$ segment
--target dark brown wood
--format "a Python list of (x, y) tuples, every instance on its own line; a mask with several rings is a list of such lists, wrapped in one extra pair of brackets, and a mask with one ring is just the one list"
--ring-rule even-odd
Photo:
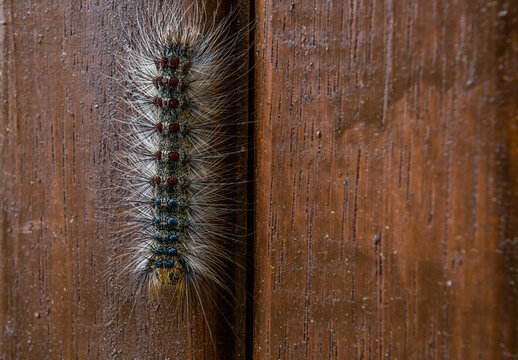
[[(0, 276), (0, 358), (5, 359), (167, 359), (214, 359), (214, 349), (199, 310), (189, 324), (181, 311), (174, 313), (165, 306), (150, 306), (145, 296), (130, 294), (131, 285), (115, 281), (117, 270), (109, 268), (118, 252), (116, 241), (109, 236), (111, 226), (99, 205), (106, 201), (106, 192), (98, 190), (114, 184), (118, 178), (109, 165), (120, 143), (110, 124), (110, 117), (118, 115), (113, 105), (122, 92), (113, 79), (122, 32), (134, 29), (139, 4), (132, 1), (71, 2), (53, 1), (1, 1), (0, 46), (2, 50), (1, 75), (2, 104), (0, 136), (1, 195)], [(219, 358), (244, 358), (244, 333), (245, 291), (242, 285), (236, 287), (234, 326), (233, 332), (225, 325), (212, 324)], [(244, 27), (249, 22), (247, 5), (243, 3), (236, 18), (235, 29)], [(208, 10), (213, 12), (215, 1), (205, 1)], [(220, 9), (222, 14), (230, 8), (225, 1)], [(240, 282), (244, 283), (244, 272), (236, 272)], [(217, 319), (217, 314), (209, 314), (210, 320)]]
[(518, 3), (514, 1), (442, 1), (438, 0), (370, 1), (287, 1), (263, 0), (256, 2), (256, 108), (257, 132), (254, 359), (514, 359), (518, 357), (517, 221), (518, 137)]
[[(513, 359), (518, 357), (518, 237), (518, 5), (510, 0), (486, 1), (405, 0), (401, 1), (263, 1), (256, 2), (256, 207), (253, 355), (255, 359), (417, 359)], [(118, 252), (99, 206), (105, 195), (97, 189), (114, 181), (115, 175), (107, 169), (120, 140), (109, 132), (114, 99), (121, 92), (113, 83), (120, 30), (133, 28), (137, 6), (133, 1), (77, 2), (21, 2), (4, 0), (0, 8), (1, 90), (0, 165), (2, 169), (0, 231), (0, 359), (62, 358), (207, 359), (216, 357), (199, 311), (189, 325), (184, 315), (150, 304), (129, 292), (130, 285), (117, 282), (109, 265)], [(244, 288), (237, 285), (234, 333), (224, 324), (215, 327), (218, 356), (223, 359), (244, 358), (245, 315)], [(244, 9), (235, 28), (246, 25), (249, 11)]]

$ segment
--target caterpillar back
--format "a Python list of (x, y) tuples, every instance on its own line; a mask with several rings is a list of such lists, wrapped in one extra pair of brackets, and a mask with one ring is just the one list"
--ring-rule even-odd
[(119, 272), (136, 280), (137, 289), (146, 289), (155, 298), (166, 298), (179, 305), (197, 302), (205, 315), (205, 303), (215, 297), (214, 293), (232, 292), (229, 271), (235, 259), (235, 243), (240, 243), (239, 226), (236, 216), (246, 199), (236, 200), (240, 184), (246, 184), (246, 172), (240, 172), (240, 157), (246, 154), (235, 128), (243, 125), (243, 114), (236, 113), (236, 109), (244, 108), (240, 103), (246, 95), (246, 89), (239, 85), (247, 70), (246, 51), (239, 50), (239, 43), (243, 40), (244, 32), (230, 34), (231, 15), (218, 22), (215, 16), (207, 16), (204, 10), (195, 4), (187, 8), (182, 1), (156, 6), (144, 16), (138, 18), (138, 32), (127, 36), (120, 66), (122, 72), (119, 78), (125, 92), (124, 100), (119, 104), (121, 118), (114, 121), (125, 146), (115, 160), (119, 184), (113, 186), (114, 201), (118, 204), (116, 212), (117, 233), (121, 239), (123, 270)]

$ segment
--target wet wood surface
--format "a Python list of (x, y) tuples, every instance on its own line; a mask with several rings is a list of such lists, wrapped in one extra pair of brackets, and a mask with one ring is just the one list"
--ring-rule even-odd
[(518, 3), (511, 1), (450, 1), (428, 0), (380, 1), (291, 1), (260, 0), (256, 4), (256, 112), (257, 123), (254, 339), (254, 359), (514, 359), (518, 357), (517, 268), (517, 146)]
[[(238, 287), (234, 329), (214, 326), (218, 357), (224, 359), (518, 359), (518, 109), (518, 5), (510, 0), (488, 1), (391, 0), (381, 1), (294, 1), (258, 0), (255, 5), (255, 137), (255, 231), (247, 284)], [(0, 6), (1, 94), (0, 160), (2, 204), (0, 218), (0, 359), (209, 359), (216, 356), (199, 312), (189, 323), (183, 314), (155, 305), (130, 292), (130, 285), (115, 281), (111, 263), (120, 246), (110, 238), (110, 225), (98, 209), (104, 195), (97, 190), (117, 179), (108, 166), (120, 144), (109, 124), (114, 111), (113, 98), (122, 94), (114, 81), (119, 32), (136, 27), (134, 1), (2, 1)], [(253, 317), (245, 316), (244, 288), (253, 295)], [(249, 19), (246, 8), (236, 26), (244, 26)], [(224, 321), (215, 314), (209, 314), (211, 321)]]

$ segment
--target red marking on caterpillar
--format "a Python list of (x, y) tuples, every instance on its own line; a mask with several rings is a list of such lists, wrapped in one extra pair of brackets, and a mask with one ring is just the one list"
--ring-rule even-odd
[(172, 57), (170, 60), (170, 67), (174, 68), (178, 68), (180, 61), (181, 60), (177, 57)]
[(178, 85), (176, 84), (180, 83), (179, 82), (178, 78), (174, 77), (171, 77), (169, 80), (169, 85), (173, 87)]
[(169, 153), (168, 157), (170, 161), (177, 161), (179, 158), (179, 153), (174, 151)]
[(169, 177), (167, 180), (167, 182), (168, 184), (173, 186), (178, 184), (178, 179), (175, 177)]
[(161, 66), (162, 68), (166, 68), (168, 64), (169, 60), (167, 57), (163, 57), (161, 60)]
[(176, 133), (178, 132), (180, 128), (179, 124), (173, 123), (171, 124), (169, 124), (169, 132), (172, 133)]
[(179, 106), (179, 100), (174, 98), (169, 100), (169, 108), (175, 108)]

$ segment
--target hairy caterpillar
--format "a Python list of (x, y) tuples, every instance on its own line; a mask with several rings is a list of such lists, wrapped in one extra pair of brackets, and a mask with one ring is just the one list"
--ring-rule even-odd
[(125, 146), (115, 160), (115, 168), (120, 176), (113, 202), (119, 204), (114, 214), (119, 225), (117, 232), (125, 250), (120, 261), (124, 263), (122, 274), (136, 280), (137, 289), (147, 289), (149, 294), (156, 298), (164, 297), (179, 305), (198, 302), (205, 317), (206, 302), (222, 291), (231, 292), (229, 266), (235, 259), (235, 243), (239, 241), (239, 205), (240, 184), (246, 184), (246, 172), (242, 171), (242, 156), (246, 154), (239, 133), (246, 122), (238, 111), (247, 89), (239, 85), (247, 70), (246, 51), (239, 50), (239, 42), (243, 40), (244, 32), (231, 33), (230, 26), (233, 19), (232, 14), (217, 22), (215, 16), (207, 16), (206, 11), (195, 3), (189, 6), (180, 1), (156, 5), (138, 19), (138, 33), (127, 35), (120, 67), (122, 71), (119, 80), (125, 92), (124, 101), (119, 106), (122, 117), (114, 121)]

